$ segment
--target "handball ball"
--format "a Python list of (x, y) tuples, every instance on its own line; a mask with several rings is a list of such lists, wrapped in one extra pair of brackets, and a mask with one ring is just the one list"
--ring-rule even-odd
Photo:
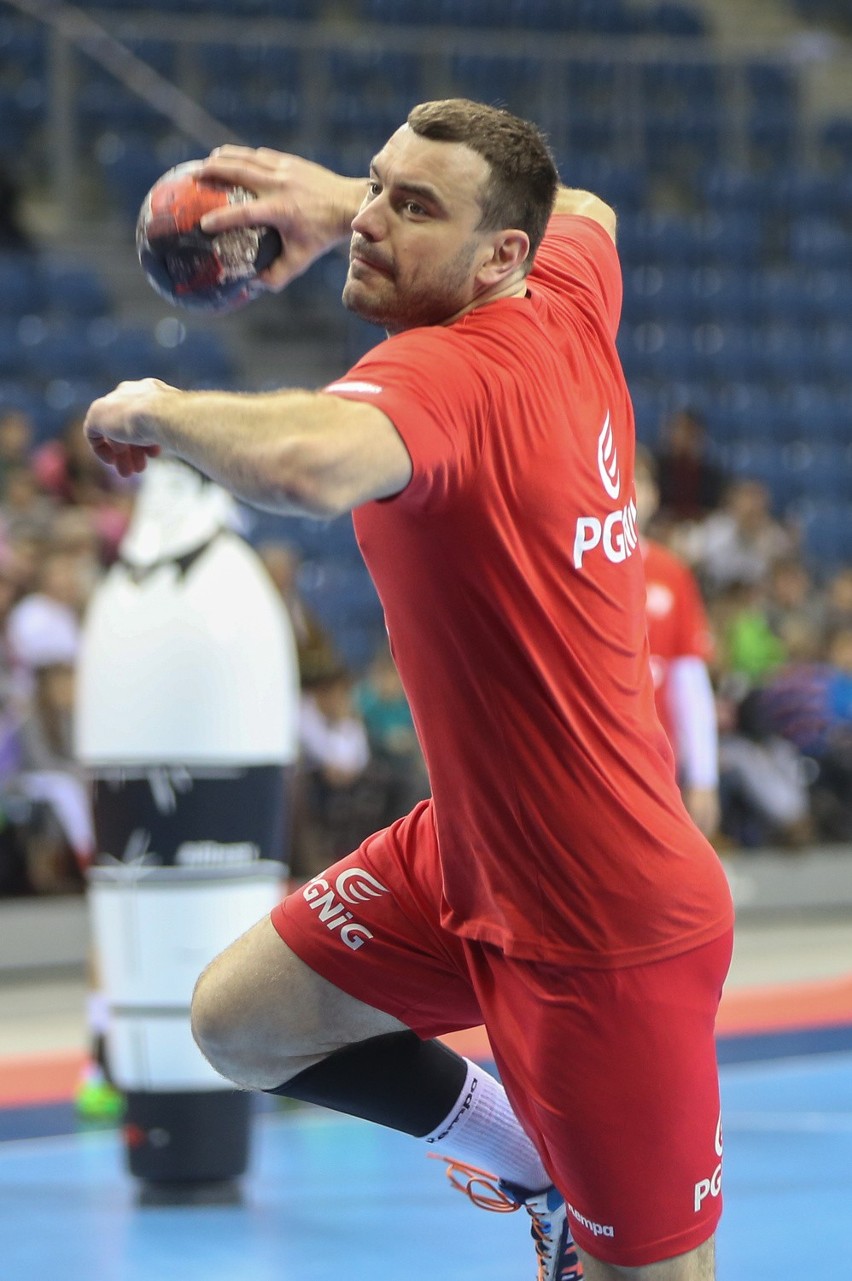
[(256, 277), (283, 251), (280, 235), (273, 227), (244, 227), (207, 235), (198, 225), (202, 216), (213, 209), (254, 199), (254, 194), (244, 188), (198, 179), (199, 161), (190, 161), (172, 168), (157, 181), (144, 199), (137, 222), (136, 239), (139, 261), (151, 286), (174, 305), (199, 312), (218, 313), (233, 311), (246, 304), (261, 291)]

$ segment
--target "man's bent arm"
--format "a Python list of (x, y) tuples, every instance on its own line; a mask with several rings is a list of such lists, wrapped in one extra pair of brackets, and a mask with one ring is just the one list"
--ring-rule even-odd
[(617, 217), (614, 210), (600, 198), (589, 192), (582, 190), (559, 187), (553, 210), (553, 214), (571, 214), (590, 218), (599, 223), (615, 242)]
[(85, 429), (96, 454), (117, 467), (125, 450), (163, 450), (186, 461), (249, 503), (281, 513), (332, 517), (373, 499), (391, 496), (404, 489), (412, 474), (410, 455), (392, 423), (377, 406), (315, 391), (279, 391), (261, 394), (210, 392), (182, 392), (153, 380), (123, 384), (91, 406)]

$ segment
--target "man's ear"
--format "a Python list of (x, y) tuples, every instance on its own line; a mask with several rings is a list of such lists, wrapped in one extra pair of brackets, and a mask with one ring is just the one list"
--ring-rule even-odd
[(483, 260), (476, 278), (484, 288), (491, 288), (500, 284), (525, 264), (529, 254), (530, 244), (528, 235), (520, 229), (509, 229), (497, 233), (491, 241), (491, 252)]

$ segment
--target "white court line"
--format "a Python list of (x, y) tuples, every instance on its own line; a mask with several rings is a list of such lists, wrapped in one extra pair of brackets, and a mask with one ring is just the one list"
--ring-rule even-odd
[(723, 1084), (726, 1076), (773, 1075), (786, 1075), (791, 1071), (799, 1072), (805, 1069), (817, 1069), (824, 1064), (832, 1068), (839, 1062), (848, 1061), (852, 1068), (852, 1050), (845, 1048), (769, 1058), (734, 1061), (720, 1064), (720, 1074)]
[(726, 1132), (747, 1130), (801, 1133), (811, 1132), (815, 1133), (843, 1131), (852, 1131), (852, 1112), (730, 1112), (723, 1110), (723, 1125)]

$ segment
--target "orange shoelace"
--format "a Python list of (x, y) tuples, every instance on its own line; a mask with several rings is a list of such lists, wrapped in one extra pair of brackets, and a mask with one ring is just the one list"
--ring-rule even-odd
[(443, 1161), (446, 1165), (446, 1174), (452, 1186), (469, 1197), (473, 1204), (480, 1208), (499, 1213), (507, 1213), (517, 1211), (521, 1205), (501, 1189), (495, 1175), (471, 1165), (442, 1156), (430, 1153), (429, 1158)]

